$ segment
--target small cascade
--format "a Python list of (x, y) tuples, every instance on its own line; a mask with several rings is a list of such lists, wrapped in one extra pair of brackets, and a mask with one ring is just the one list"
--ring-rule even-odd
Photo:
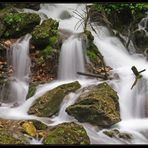
[(83, 56), (84, 50), (82, 44), (82, 39), (80, 37), (76, 37), (73, 35), (72, 35), (64, 42), (61, 48), (61, 51), (59, 61), (58, 78), (60, 80), (72, 80), (76, 79), (80, 77), (77, 73), (78, 72), (85, 72), (84, 61), (84, 54)]
[(7, 103), (11, 103), (11, 102), (15, 103), (20, 104), (24, 102), (26, 98), (26, 96), (28, 92), (29, 79), (31, 62), (30, 60), (29, 53), (29, 42), (31, 38), (31, 36), (32, 35), (28, 34), (26, 36), (19, 39), (18, 39), (16, 43), (12, 45), (8, 51), (7, 55), (8, 61), (9, 66), (12, 67), (12, 74), (10, 78), (9, 77), (10, 81), (9, 84), (10, 90), (9, 95), (7, 99)]
[(138, 30), (143, 30), (145, 33), (147, 37), (148, 35), (148, 33), (146, 29), (148, 25), (148, 12), (147, 12), (145, 17), (139, 22), (138, 26)]

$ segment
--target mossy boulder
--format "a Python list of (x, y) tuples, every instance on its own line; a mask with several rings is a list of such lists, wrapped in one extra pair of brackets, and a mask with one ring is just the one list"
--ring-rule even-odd
[(10, 131), (6, 130), (0, 129), (0, 144), (23, 144), (23, 141), (20, 140), (16, 138), (12, 135)]
[(84, 127), (73, 122), (70, 123), (64, 123), (60, 124), (53, 128), (49, 131), (47, 136), (43, 141), (44, 144), (77, 144), (79, 145), (90, 144), (90, 141), (84, 128), (82, 128)]
[(67, 108), (66, 111), (69, 115), (74, 116), (78, 121), (83, 122), (88, 122), (92, 124), (97, 125), (101, 127), (109, 127), (118, 122), (122, 119), (120, 119), (119, 104), (118, 99), (117, 92), (112, 89), (106, 82), (104, 82), (92, 88), (92, 89), (82, 93), (75, 104), (72, 105)]
[(90, 61), (86, 61), (86, 67), (89, 72), (97, 74), (100, 73), (100, 69), (105, 66), (105, 63), (102, 55), (97, 47), (94, 43), (93, 40), (94, 42), (94, 38), (90, 31), (86, 30), (85, 31), (83, 34), (85, 40), (86, 38), (86, 53), (89, 60)]
[(2, 21), (3, 21), (4, 24), (6, 28), (4, 33), (2, 37), (5, 38), (17, 38), (26, 34), (26, 33), (30, 33), (33, 29), (34, 27), (40, 23), (40, 18), (38, 14), (30, 13), (25, 13), (11, 12), (9, 13), (5, 13), (5, 14)]
[(42, 96), (37, 99), (32, 106), (29, 111), (29, 114), (34, 114), (38, 116), (45, 117), (49, 117), (55, 114), (59, 111), (60, 107), (61, 104), (64, 98), (68, 93), (73, 92), (74, 92), (81, 87), (78, 81), (76, 81), (71, 83), (65, 84), (64, 84), (53, 89), (49, 91)]
[(58, 28), (59, 24), (55, 19), (54, 21), (51, 17), (50, 19), (44, 20), (41, 25), (37, 25), (34, 29), (32, 33), (32, 43), (37, 47), (44, 49), (47, 45), (51, 45), (52, 46), (56, 43), (58, 39), (57, 40), (58, 32)]

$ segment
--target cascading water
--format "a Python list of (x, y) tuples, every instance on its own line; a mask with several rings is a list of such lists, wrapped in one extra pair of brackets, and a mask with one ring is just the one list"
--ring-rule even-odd
[(82, 46), (82, 39), (74, 36), (72, 36), (67, 39), (67, 41), (66, 39), (62, 46), (59, 60), (59, 64), (58, 79), (61, 80), (73, 80), (78, 78), (79, 77), (77, 73), (77, 72), (82, 71), (80, 72), (85, 72), (84, 63), (84, 57), (83, 53), (84, 53)]
[(10, 93), (8, 97), (8, 101), (10, 102), (11, 101), (14, 103), (21, 104), (25, 101), (27, 93), (28, 93), (29, 77), (30, 73), (30, 69), (31, 63), (29, 55), (29, 42), (31, 38), (31, 36), (32, 35), (28, 34), (24, 37), (19, 39), (16, 43), (12, 45), (8, 51), (8, 63), (12, 68), (13, 70), (12, 75), (10, 79)]
[[(141, 102), (145, 102), (147, 98), (143, 92), (142, 88), (146, 88), (147, 86), (140, 83), (140, 80), (138, 83), (131, 91), (131, 87), (135, 79), (131, 69), (131, 67), (135, 65), (139, 70), (139, 71), (147, 68), (148, 66), (148, 65), (145, 59), (143, 59), (139, 56), (131, 56), (123, 47), (121, 42), (116, 42), (116, 38), (114, 38), (106, 33), (105, 34), (105, 29), (102, 29), (102, 25), (101, 27), (97, 26), (96, 29), (98, 31), (97, 35), (93, 32), (92, 32), (95, 38), (95, 43), (98, 47), (104, 56), (105, 58), (106, 63), (112, 67), (113, 69), (113, 73), (118, 73), (120, 78), (120, 84), (115, 88), (117, 91), (120, 97), (120, 102), (122, 119), (132, 118), (139, 117), (144, 117), (143, 113), (145, 109)], [(143, 79), (147, 79), (147, 71), (143, 73)], [(105, 36), (101, 36), (101, 31), (103, 31), (104, 35)], [(135, 97), (134, 93), (135, 94), (140, 94)], [(112, 52), (108, 52), (109, 49)], [(142, 94), (142, 97), (138, 97), (139, 95), (141, 96)], [(135, 107), (136, 105), (137, 107), (136, 109)], [(140, 101), (137, 100), (141, 99), (140, 100)], [(115, 42), (116, 44), (113, 43)], [(115, 61), (116, 58), (116, 63)], [(133, 106), (134, 103), (134, 107)]]
[[(30, 70), (30, 60), (28, 54), (30, 35), (26, 35), (24, 39), (19, 39), (11, 48), (12, 53), (9, 59), (11, 59), (12, 65), (14, 72), (12, 76), (11, 87), (12, 95), (16, 102), (21, 104), (20, 106), (12, 108), (4, 106), (0, 107), (0, 117), (6, 119), (14, 119), (18, 120), (23, 119), (33, 119), (41, 121), (45, 123), (50, 126), (53, 126), (63, 122), (68, 122), (75, 120), (66, 114), (65, 109), (67, 107), (75, 102), (80, 94), (82, 88), (91, 85), (96, 85), (101, 82), (95, 79), (88, 80), (83, 80), (78, 78), (76, 72), (78, 71), (85, 72), (84, 66), (83, 43), (81, 38), (75, 35), (84, 31), (82, 25), (76, 30), (74, 31), (75, 25), (78, 21), (72, 13), (73, 10), (83, 11), (86, 5), (66, 4), (41, 4), (41, 8), (37, 13), (42, 13), (59, 21), (59, 29), (67, 30), (71, 31), (71, 35), (68, 39), (64, 41), (61, 49), (61, 53), (59, 61), (59, 71), (58, 80), (52, 82), (44, 85), (38, 88), (35, 95), (25, 101), (26, 96), (28, 89), (28, 81)], [(130, 141), (126, 140), (122, 140), (117, 137), (111, 138), (103, 134), (103, 130), (100, 130), (92, 125), (85, 123), (80, 123), (86, 130), (92, 144), (124, 144), (137, 143), (144, 144), (148, 143), (148, 135), (147, 138), (144, 134), (148, 129), (148, 120), (147, 118), (148, 114), (147, 110), (148, 106), (148, 70), (142, 73), (143, 78), (137, 82), (136, 86), (132, 90), (131, 87), (135, 79), (135, 78), (130, 68), (135, 65), (139, 71), (144, 69), (148, 69), (148, 64), (146, 60), (141, 56), (135, 54), (131, 55), (128, 53), (126, 48), (122, 44), (118, 38), (111, 36), (107, 28), (93, 24), (97, 34), (93, 30), (89, 29), (94, 37), (94, 42), (104, 57), (105, 63), (113, 68), (112, 73), (120, 75), (118, 80), (114, 79), (107, 82), (117, 91), (119, 96), (120, 110), (122, 121), (111, 128), (117, 128), (121, 131), (125, 131), (130, 133), (133, 135), (133, 139)], [(46, 92), (60, 85), (68, 83), (74, 80), (74, 79), (78, 79), (81, 85), (81, 89), (76, 93), (71, 93), (65, 97), (63, 102), (62, 102), (60, 111), (58, 115), (48, 119), (44, 118), (37, 117), (32, 115), (28, 115), (27, 112), (35, 100)], [(43, 140), (32, 139), (30, 143), (37, 143), (41, 144)], [(64, 10), (69, 13), (69, 17), (60, 17)], [(138, 25), (142, 26), (142, 22)], [(147, 21), (145, 18), (143, 22)]]

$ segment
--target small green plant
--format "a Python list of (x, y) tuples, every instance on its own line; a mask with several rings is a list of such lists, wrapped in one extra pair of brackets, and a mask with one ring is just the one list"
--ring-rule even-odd
[(42, 50), (41, 52), (44, 58), (47, 58), (52, 54), (53, 50), (53, 49), (50, 45), (48, 46), (44, 49), (43, 48), (43, 52)]
[(14, 14), (10, 13), (9, 15), (6, 15), (5, 19), (4, 17), (4, 22), (9, 25), (11, 25), (13, 23), (17, 23), (22, 21), (22, 15), (18, 14)]

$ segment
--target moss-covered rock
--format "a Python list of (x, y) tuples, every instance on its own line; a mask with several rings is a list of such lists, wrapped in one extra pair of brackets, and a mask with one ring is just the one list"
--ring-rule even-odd
[(37, 83), (33, 83), (31, 84), (30, 84), (28, 92), (27, 97), (28, 98), (32, 97), (35, 93), (36, 92), (36, 88), (38, 84)]
[(115, 129), (111, 130), (107, 130), (103, 131), (104, 134), (112, 138), (115, 137), (127, 140), (131, 140), (132, 139), (132, 135), (128, 133), (124, 132), (120, 132), (118, 129)]
[(31, 122), (33, 123), (33, 124), (37, 130), (45, 130), (49, 127), (48, 126), (39, 121), (35, 120)]
[(117, 92), (112, 89), (107, 83), (102, 83), (97, 86), (93, 87), (92, 89), (81, 94), (76, 103), (70, 106), (66, 109), (66, 112), (70, 115), (75, 117), (78, 121), (83, 122), (89, 122), (89, 123), (103, 127), (108, 127), (120, 121), (119, 104), (118, 99)]
[(80, 85), (78, 81), (76, 81), (71, 83), (65, 84), (64, 84), (53, 89), (49, 91), (42, 96), (37, 99), (34, 103), (32, 107), (30, 108), (29, 113), (30, 114), (34, 114), (38, 116), (47, 117), (51, 116), (59, 111), (61, 102), (62, 102), (64, 98), (68, 93), (73, 92), (80, 88)]
[(100, 72), (100, 69), (105, 67), (105, 63), (102, 55), (99, 51), (99, 50), (95, 44), (93, 43), (94, 39), (94, 38), (91, 33), (90, 31), (86, 30), (84, 30), (86, 31), (82, 34), (84, 38), (86, 41), (86, 53), (89, 60), (90, 61), (86, 61), (86, 65), (87, 71), (88, 71), (95, 74), (100, 74), (101, 70)]
[(29, 121), (25, 121), (27, 122), (23, 122), (21, 125), (24, 131), (29, 135), (33, 137), (35, 137), (37, 133), (37, 131), (34, 125), (33, 126), (33, 122)]
[(82, 126), (77, 124), (73, 122), (69, 123), (64, 123), (60, 124), (53, 128), (49, 131), (47, 136), (43, 141), (44, 144), (77, 144), (79, 145), (90, 144), (90, 141), (85, 130)]
[(20, 140), (16, 138), (12, 135), (10, 131), (0, 129), (0, 144), (23, 144), (23, 141)]
[(13, 13), (7, 13), (4, 15), (3, 22), (6, 28), (4, 33), (3, 36), (5, 38), (17, 38), (26, 34), (26, 33), (30, 33), (33, 29), (34, 27), (40, 23), (40, 19), (39, 15), (32, 13), (21, 13), (15, 12)]
[(54, 21), (51, 17), (50, 19), (44, 20), (41, 25), (36, 26), (34, 29), (32, 33), (32, 43), (37, 47), (39, 47), (43, 49), (48, 45), (52, 45), (51, 46), (55, 44), (58, 40), (57, 37), (58, 39), (57, 35), (58, 37), (58, 27), (59, 23), (55, 20)]

